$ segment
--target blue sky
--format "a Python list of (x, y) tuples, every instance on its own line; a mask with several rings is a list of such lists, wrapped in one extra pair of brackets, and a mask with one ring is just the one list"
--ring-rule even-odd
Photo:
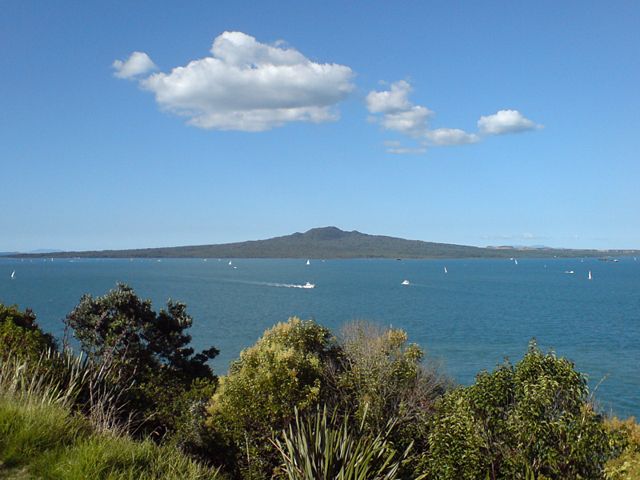
[(0, 18), (0, 175), (0, 252), (41, 248), (92, 249), (202, 244), (265, 238), (326, 225), (415, 239), (477, 245), (509, 244), (609, 248), (640, 248), (640, 32), (640, 5), (637, 1), (439, 2), (243, 2), (60, 2), (4, 1)]

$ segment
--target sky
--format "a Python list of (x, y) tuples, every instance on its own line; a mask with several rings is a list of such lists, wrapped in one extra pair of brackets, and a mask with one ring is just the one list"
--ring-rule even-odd
[(636, 1), (467, 1), (345, 2), (255, 1), (129, 2), (3, 0), (0, 21), (0, 251), (115, 249), (217, 243), (267, 238), (323, 226), (429, 241), (476, 245), (541, 245), (582, 248), (640, 248), (640, 3)]

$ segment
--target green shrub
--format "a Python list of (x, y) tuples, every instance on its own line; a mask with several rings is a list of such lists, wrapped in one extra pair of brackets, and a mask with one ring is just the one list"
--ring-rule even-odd
[(280, 477), (290, 480), (390, 480), (398, 478), (401, 463), (408, 455), (411, 444), (403, 454), (399, 455), (393, 446), (387, 439), (395, 426), (395, 420), (389, 419), (384, 430), (376, 435), (371, 434), (365, 429), (366, 411), (362, 412), (362, 421), (354, 427), (346, 415), (340, 420), (338, 415), (328, 415), (326, 406), (302, 419), (296, 410), (294, 422), (274, 442), (281, 456), (282, 462)]
[(528, 471), (537, 478), (588, 479), (604, 478), (603, 468), (610, 452), (607, 435), (600, 418), (588, 403), (588, 391), (585, 377), (575, 371), (572, 363), (551, 353), (543, 354), (533, 342), (526, 355), (515, 367), (506, 363), (492, 373), (480, 373), (474, 385), (451, 392), (438, 402), (429, 437), (430, 445), (428, 468), (434, 479), (461, 479), (482, 478), (488, 474), (489, 478), (512, 479), (525, 478)]
[(411, 458), (404, 462), (401, 474), (409, 477), (423, 460), (427, 445), (428, 419), (435, 400), (444, 393), (450, 383), (431, 366), (423, 365), (424, 351), (415, 344), (408, 343), (407, 333), (401, 329), (383, 328), (367, 322), (358, 321), (347, 324), (341, 331), (339, 341), (343, 350), (342, 365), (336, 375), (336, 390), (330, 402), (336, 402), (340, 410), (349, 415), (353, 414), (358, 421), (364, 421), (364, 428), (373, 435), (384, 432), (390, 418), (396, 419), (396, 425), (388, 438), (399, 451), (405, 451), (410, 444), (415, 443), (417, 448), (413, 449)]
[(277, 454), (269, 441), (273, 431), (281, 430), (293, 419), (295, 410), (304, 411), (317, 405), (323, 397), (323, 383), (327, 366), (335, 362), (339, 354), (339, 350), (331, 333), (314, 322), (292, 318), (287, 322), (278, 324), (265, 332), (255, 345), (241, 352), (240, 358), (232, 364), (228, 375), (220, 378), (219, 388), (211, 400), (208, 410), (209, 416), (207, 424), (217, 438), (226, 455), (225, 461), (230, 469), (237, 468), (245, 478), (268, 478), (277, 462)]
[(175, 421), (180, 415), (180, 405), (174, 401), (182, 398), (196, 379), (204, 379), (214, 382), (215, 378), (207, 362), (219, 353), (213, 347), (196, 354), (190, 346), (191, 338), (185, 331), (192, 325), (192, 319), (186, 312), (186, 305), (169, 301), (166, 308), (157, 313), (152, 310), (150, 300), (141, 300), (129, 286), (120, 284), (102, 297), (83, 296), (80, 302), (66, 318), (65, 322), (79, 341), (90, 362), (111, 373), (108, 378), (113, 387), (123, 392), (122, 414), (139, 422), (137, 431), (142, 434), (153, 434), (160, 438), (177, 428)]
[(19, 311), (15, 306), (6, 307), (0, 303), (0, 359), (10, 356), (15, 356), (25, 359), (37, 359), (47, 350), (56, 348), (55, 341), (51, 335), (43, 333), (36, 322), (36, 316), (32, 311), (28, 309), (23, 312)]
[(634, 480), (640, 478), (640, 425), (632, 417), (623, 421), (616, 418), (609, 419), (604, 423), (609, 433), (610, 442), (613, 452), (612, 458), (608, 461), (605, 467), (606, 477), (609, 480)]

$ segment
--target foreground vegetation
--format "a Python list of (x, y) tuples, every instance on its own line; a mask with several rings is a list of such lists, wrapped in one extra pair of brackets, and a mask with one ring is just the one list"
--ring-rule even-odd
[(599, 479), (620, 480), (640, 478), (640, 426), (633, 420), (605, 419), (591, 404), (586, 380), (568, 360), (540, 350), (533, 341), (519, 363), (503, 363), (492, 372), (481, 372), (472, 386), (458, 388), (435, 370), (417, 345), (409, 343), (406, 332), (356, 321), (336, 334), (314, 322), (292, 318), (271, 328), (233, 363), (227, 375), (217, 378), (206, 363), (218, 353), (214, 347), (194, 353), (187, 330), (193, 323), (183, 304), (171, 302), (157, 313), (124, 284), (100, 297), (84, 296), (65, 320), (81, 351), (75, 353), (64, 339), (61, 346), (37, 326), (34, 313), (0, 305), (0, 478), (96, 479), (183, 479), (457, 479)]

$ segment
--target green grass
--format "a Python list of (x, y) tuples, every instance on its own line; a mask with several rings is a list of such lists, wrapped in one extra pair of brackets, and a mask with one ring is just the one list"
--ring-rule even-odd
[(95, 433), (87, 420), (71, 412), (68, 408), (62, 405), (37, 402), (19, 402), (2, 394), (0, 398), (0, 476), (14, 479), (25, 478), (36, 478), (62, 480), (106, 479), (110, 480), (131, 479), (141, 480), (162, 479), (217, 479), (217, 473), (190, 460), (174, 448), (159, 446), (150, 441), (135, 441), (124, 436), (106, 433)]
[(216, 472), (201, 466), (192, 461), (173, 448), (158, 446), (150, 441), (135, 441), (124, 436), (93, 432), (87, 420), (73, 413), (63, 405), (26, 401), (19, 402), (4, 395), (0, 397), (0, 476), (12, 478), (35, 478), (68, 480), (103, 479), (115, 480), (124, 479), (212, 479), (217, 477)]
[(0, 359), (0, 478), (12, 480), (35, 479), (58, 480), (135, 480), (172, 479), (199, 480), (220, 478), (217, 471), (207, 468), (191, 460), (174, 447), (158, 445), (149, 440), (136, 441), (125, 435), (122, 429), (107, 429), (112, 422), (103, 416), (109, 414), (108, 409), (97, 419), (74, 412), (73, 406), (78, 385), (84, 378), (82, 370), (69, 363), (71, 373), (69, 379), (62, 384), (36, 364), (28, 364), (14, 358)]

